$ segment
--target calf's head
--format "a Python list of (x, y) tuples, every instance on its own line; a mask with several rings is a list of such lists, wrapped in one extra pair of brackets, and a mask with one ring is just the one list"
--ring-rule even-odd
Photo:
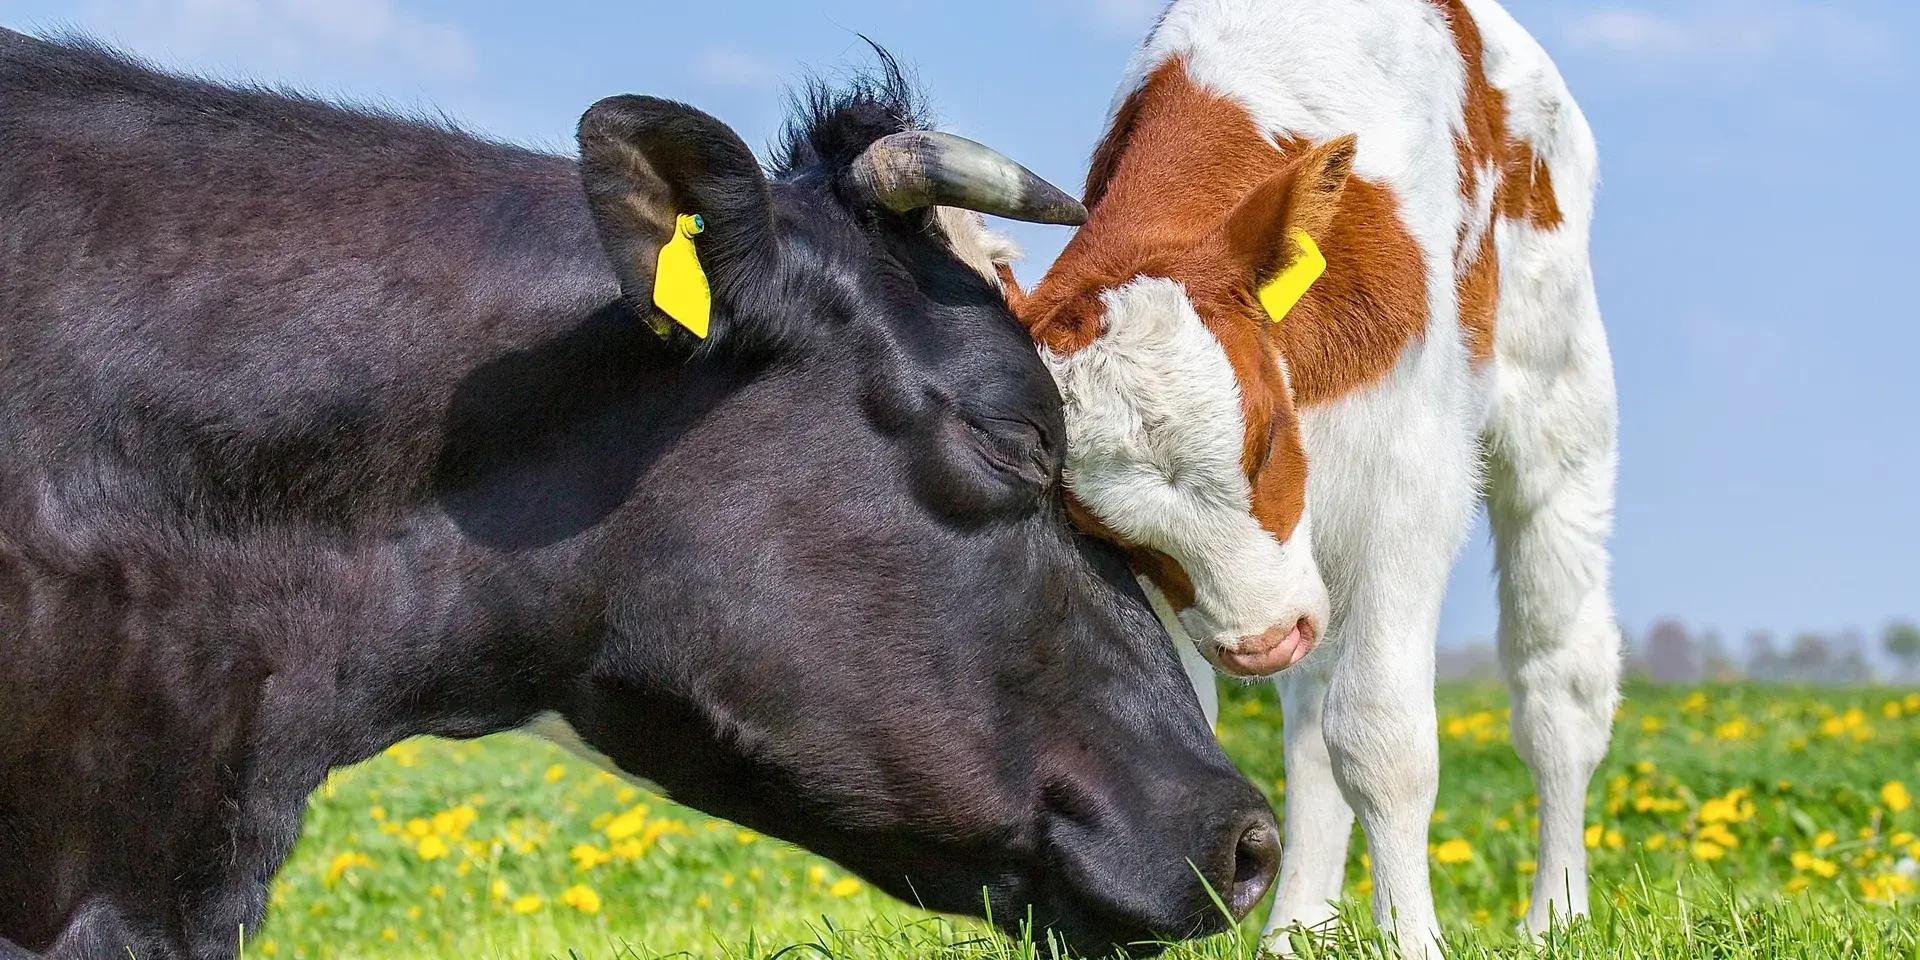
[(1307, 495), (1308, 466), (1295, 397), (1275, 325), (1303, 319), (1271, 316), (1275, 281), (1291, 282), (1317, 254), (1345, 193), (1354, 157), (1354, 139), (1346, 138), (1306, 151), (1290, 162), (1262, 136), (1251, 143), (1260, 163), (1279, 167), (1229, 198), (1192, 196), (1188, 186), (1215, 173), (1205, 169), (1166, 170), (1146, 198), (1134, 180), (1132, 202), (1100, 205), (1030, 298), (1019, 298), (1019, 309), (1066, 398), (1067, 476), (1080, 523), (1129, 549), (1136, 572), (1164, 595), (1207, 659), (1236, 676), (1261, 677), (1294, 665), (1315, 648), (1329, 617), (1329, 593), (1315, 560)]
[(977, 218), (934, 209), (935, 203), (1053, 222), (1079, 220), (1079, 205), (985, 147), (917, 130), (898, 78), (815, 99), (769, 175), (728, 127), (688, 106), (633, 96), (601, 102), (581, 122), (582, 171), (595, 221), (630, 306), (649, 315), (661, 250), (682, 215), (704, 221), (692, 242), (712, 297), (705, 340), (675, 329), (681, 351), (656, 369), (698, 412), (662, 411), (684, 424), (616, 520), (606, 565), (625, 570), (609, 604), (610, 634), (556, 708), (585, 743), (627, 773), (658, 783), (678, 799), (831, 856), (888, 892), (937, 910), (992, 915), (1009, 929), (1030, 916), (1085, 951), (1221, 929), (1202, 878), (1243, 914), (1271, 883), (1277, 842), (1270, 809), (1217, 748), (1164, 635), (1116, 549), (1072, 531), (1059, 482), (1065, 432), (1058, 392), (984, 261)]

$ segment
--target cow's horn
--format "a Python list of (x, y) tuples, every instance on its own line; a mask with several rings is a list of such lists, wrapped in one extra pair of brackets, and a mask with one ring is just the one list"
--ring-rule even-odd
[(1015, 220), (1078, 226), (1088, 217), (1082, 204), (1004, 155), (974, 141), (946, 133), (926, 131), (907, 131), (886, 136), (872, 144), (850, 167), (847, 177), (856, 194), (898, 214), (935, 205), (962, 208)]

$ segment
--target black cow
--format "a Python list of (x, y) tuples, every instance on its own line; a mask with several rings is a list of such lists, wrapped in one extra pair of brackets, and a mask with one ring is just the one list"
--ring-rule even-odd
[[(658, 783), (683, 802), (820, 851), (890, 892), (947, 911), (1035, 917), (1083, 949), (1222, 928), (1194, 867), (1242, 913), (1269, 885), (1276, 851), (1271, 812), (1215, 746), (1173, 652), (1119, 557), (1071, 533), (1061, 507), (1062, 410), (1054, 388), (998, 289), (962, 262), (932, 203), (1071, 221), (1072, 203), (985, 147), (918, 132), (897, 72), (810, 103), (769, 175), (728, 127), (688, 106), (638, 96), (604, 100), (582, 118), (578, 161), (485, 141), (436, 125), (163, 75), (83, 42), (49, 43), (0, 30), (0, 957), (225, 957), (265, 909), (270, 879), (296, 840), (305, 799), (327, 774), (409, 736), (476, 737), (548, 716), (626, 772)], [(653, 266), (678, 214), (696, 214), (714, 304), (710, 339), (651, 330)]]

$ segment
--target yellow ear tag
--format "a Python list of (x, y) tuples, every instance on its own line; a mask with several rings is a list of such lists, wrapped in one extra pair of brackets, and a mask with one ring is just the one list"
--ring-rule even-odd
[(1258, 291), (1260, 302), (1272, 321), (1279, 322), (1295, 307), (1305, 294), (1323, 275), (1327, 268), (1327, 262), (1314, 240), (1304, 231), (1296, 229), (1290, 235), (1299, 250), (1299, 256), (1285, 271)]
[(653, 301), (661, 310), (702, 340), (708, 336), (711, 307), (711, 292), (708, 280), (699, 262), (692, 237), (704, 231), (704, 221), (699, 215), (682, 215), (677, 218), (674, 236), (659, 250)]

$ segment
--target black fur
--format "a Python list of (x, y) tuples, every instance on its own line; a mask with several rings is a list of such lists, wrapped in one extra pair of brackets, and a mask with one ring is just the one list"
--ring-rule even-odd
[[(890, 891), (947, 911), (978, 912), (984, 885), (1002, 922), (1033, 915), (1086, 948), (1218, 927), (1188, 860), (1226, 887), (1239, 830), (1266, 807), (1214, 745), (1168, 644), (1119, 561), (1070, 532), (1060, 513), (1061, 404), (1025, 335), (995, 291), (942, 247), (924, 217), (852, 208), (832, 186), (861, 143), (915, 121), (896, 78), (815, 102), (770, 180), (727, 128), (688, 107), (640, 97), (603, 101), (582, 122), (583, 163), (488, 142), (438, 126), (159, 74), (102, 49), (0, 33), (0, 956), (222, 958), (265, 911), (269, 881), (295, 841), (306, 796), (327, 774), (411, 735), (475, 737), (559, 712), (593, 747), (690, 804), (826, 853)], [(700, 255), (716, 285), (716, 336), (696, 353), (656, 338), (641, 317), (662, 204), (709, 217)]]

